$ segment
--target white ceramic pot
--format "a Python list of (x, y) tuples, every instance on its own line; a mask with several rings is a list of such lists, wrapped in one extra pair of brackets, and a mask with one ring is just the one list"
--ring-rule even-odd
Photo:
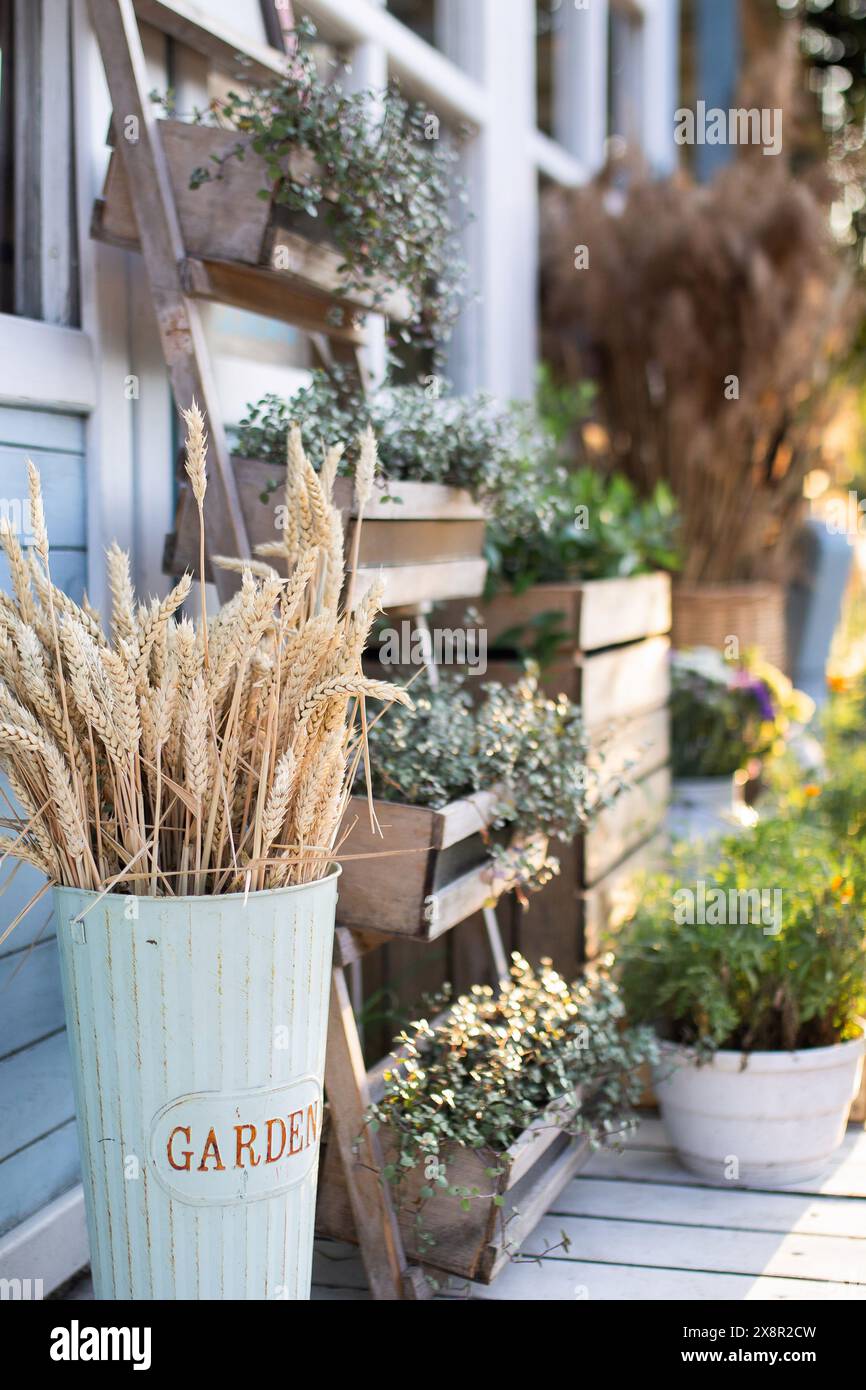
[(715, 1183), (769, 1188), (799, 1183), (822, 1173), (843, 1140), (849, 1109), (860, 1087), (866, 1038), (861, 1037), (835, 1046), (789, 1051), (750, 1053), (744, 1069), (742, 1052), (720, 1051), (705, 1065), (697, 1066), (682, 1049), (665, 1045), (662, 1060), (654, 1070), (654, 1086), (669, 1135), (684, 1166)]
[(327, 1023), (338, 870), (316, 883), (244, 895), (156, 898), (55, 889), (57, 929), (73, 1074), (95, 1294), (98, 1299), (304, 1299), (309, 1297)]

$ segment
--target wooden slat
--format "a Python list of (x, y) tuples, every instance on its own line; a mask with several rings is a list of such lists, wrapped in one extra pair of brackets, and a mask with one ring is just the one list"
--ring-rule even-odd
[(631, 578), (593, 580), (583, 583), (580, 591), (577, 641), (580, 649), (587, 652), (670, 632), (671, 623), (671, 580), (668, 574), (659, 572)]
[(264, 267), (242, 267), (218, 260), (187, 257), (181, 268), (182, 283), (190, 297), (225, 304), (286, 322), (309, 334), (323, 334), (330, 340), (358, 347), (365, 343), (362, 317), (347, 310), (341, 322), (336, 322), (333, 315), (333, 301), (302, 286), (284, 274)]
[(606, 778), (622, 774), (629, 783), (636, 783), (670, 762), (670, 718), (667, 706), (654, 710), (644, 711), (618, 722), (610, 728), (596, 727), (592, 732), (592, 744), (602, 750), (604, 756), (603, 767)]
[(642, 710), (655, 709), (667, 703), (670, 686), (668, 654), (670, 645), (668, 637), (658, 636), (626, 646), (585, 656), (578, 653), (576, 662), (579, 679), (577, 701), (581, 704), (587, 728), (596, 728), (633, 715)]
[(308, 236), (277, 227), (269, 234), (266, 260), (277, 272), (297, 281), (302, 285), (332, 294), (336, 303), (369, 310), (386, 316), (396, 324), (408, 322), (412, 315), (410, 300), (405, 290), (380, 281), (379, 294), (354, 287), (344, 290), (345, 274), (340, 268), (346, 263), (343, 253), (329, 245), (315, 243)]
[(460, 799), (450, 803), (436, 814), (441, 820), (439, 847), (445, 849), (489, 826), (494, 816), (501, 795), (493, 791), (482, 791), (471, 797)]
[[(156, 317), (177, 407), (187, 409), (194, 397), (205, 412), (210, 441), (210, 480), (205, 503), (209, 544), (213, 552), (237, 556), (250, 554), (231, 466), (226, 437), (199, 309), (184, 293), (178, 269), (186, 253), (173, 200), (171, 182), (152, 106), (148, 99), (149, 81), (132, 0), (88, 0), (89, 13), (101, 48), (113, 109), (138, 121), (138, 140), (119, 142), (148, 275)], [(222, 597), (236, 589), (238, 578), (222, 571), (216, 579)]]
[(481, 1266), (484, 1282), (492, 1282), (512, 1261), (516, 1253), (530, 1243), (536, 1228), (561, 1191), (586, 1161), (588, 1154), (588, 1139), (570, 1139), (560, 1136), (551, 1162), (539, 1164), (540, 1170), (534, 1180), (528, 1176), (523, 1185), (512, 1192), (510, 1200), (506, 1199), (505, 1216), (505, 1249), (500, 1244), (489, 1247)]
[[(660, 572), (631, 578), (536, 584), (521, 593), (502, 591), (480, 605), (488, 636), (488, 645), (493, 649), (507, 631), (529, 624), (547, 615), (561, 614), (559, 625), (578, 651), (589, 652), (667, 633), (671, 625), (671, 585), (669, 575)], [(446, 610), (444, 620), (459, 621), (459, 615)]]
[[(379, 482), (365, 510), (365, 517), (371, 520), (400, 522), (429, 520), (446, 521), (484, 521), (485, 512), (467, 490), (436, 483), (403, 480), (385, 485)], [(349, 516), (355, 515), (353, 480), (349, 478), (337, 478), (334, 487), (334, 500), (337, 506)]]
[(79, 1150), (75, 1119), (68, 1117), (62, 1123), (0, 1163), (0, 1236), (10, 1230), (75, 1185), (80, 1178)]
[(381, 577), (386, 585), (381, 605), (386, 611), (393, 608), (414, 606), (431, 599), (461, 598), (471, 600), (482, 594), (487, 572), (487, 560), (473, 559), (393, 567), (389, 569), (359, 569), (354, 593), (358, 599)]
[(472, 1299), (511, 1301), (567, 1302), (581, 1307), (584, 1300), (589, 1300), (588, 1317), (593, 1303), (600, 1301), (688, 1301), (716, 1303), (727, 1301), (792, 1301), (797, 1303), (817, 1301), (861, 1301), (866, 1299), (866, 1288), (861, 1285), (734, 1274), (708, 1274), (701, 1272), (595, 1264), (574, 1259), (560, 1260), (550, 1258), (538, 1263), (512, 1263), (489, 1288), (479, 1285), (472, 1285)]
[(658, 770), (624, 792), (612, 806), (600, 812), (589, 830), (583, 837), (584, 885), (591, 888), (636, 848), (654, 836), (665, 819), (670, 790), (670, 773), (667, 767)]
[[(842, 1237), (866, 1241), (866, 1204), (833, 1198), (749, 1191), (742, 1189), (701, 1189), (684, 1186), (606, 1181), (583, 1175), (564, 1190), (551, 1211), (552, 1217), (561, 1215), (677, 1224), (699, 1229), (705, 1226), (724, 1227), (728, 1229)], [(864, 1245), (863, 1254), (866, 1268), (866, 1249)]]
[(699, 1240), (693, 1228), (650, 1221), (602, 1221), (558, 1214), (542, 1220), (522, 1249), (527, 1256), (539, 1253), (563, 1231), (571, 1242), (571, 1255), (584, 1261), (612, 1265), (628, 1265), (771, 1277), (842, 1282), (866, 1287), (866, 1261), (861, 1243), (841, 1237), (795, 1234), (702, 1226)]
[(50, 936), (33, 948), (0, 958), (0, 999), (4, 1000), (0, 1013), (0, 1059), (62, 1029), (65, 1025), (56, 940)]
[[(672, 1155), (630, 1146), (622, 1154), (596, 1153), (590, 1160), (586, 1169), (587, 1174), (594, 1177), (623, 1181), (657, 1182), (690, 1187), (711, 1187), (706, 1182), (680, 1165)], [(791, 1185), (786, 1191), (835, 1197), (866, 1197), (866, 1163), (856, 1163), (844, 1159), (822, 1176), (805, 1183)]]
[(0, 1062), (0, 1161), (33, 1143), (51, 1129), (70, 1119), (73, 1114), (71, 1068), (66, 1037), (62, 1034), (57, 1034)]
[(212, 12), (212, 7), (185, 0), (135, 0), (135, 10), (140, 19), (209, 59), (216, 65), (238, 78), (266, 82), (282, 75), (286, 67), (285, 55), (269, 45), (263, 44), (221, 22)]
[(434, 941), (455, 926), (494, 901), (489, 869), (486, 864), (467, 873), (429, 896), (429, 923), (425, 940)]
[(623, 861), (597, 881), (591, 888), (581, 891), (579, 898), (583, 937), (583, 951), (585, 960), (591, 960), (602, 952), (615, 947), (616, 932), (636, 905), (636, 887), (642, 874), (649, 872), (662, 863), (668, 846), (667, 835), (661, 832), (636, 849)]
[(363, 1121), (369, 1104), (369, 1091), (358, 1036), (343, 970), (338, 966), (333, 971), (328, 1027), (325, 1084), (331, 1107), (331, 1136), (328, 1143), (339, 1155), (355, 1225), (360, 1237), (367, 1279), (375, 1298), (388, 1301), (423, 1296), (426, 1290), (410, 1278), (396, 1218), (387, 1188), (379, 1180), (382, 1164), (380, 1140)]
[[(243, 158), (228, 158), (220, 170), (220, 177), (205, 182), (198, 188), (190, 188), (190, 180), (196, 168), (205, 167), (216, 174), (213, 157), (224, 159), (240, 144), (249, 145), (249, 140), (233, 131), (169, 120), (158, 120), (155, 128), (164, 154), (183, 243), (187, 256), (213, 260), (257, 263), (261, 260), (270, 205), (256, 195), (268, 182), (265, 161), (248, 148)], [(124, 161), (116, 148), (112, 153), (106, 177), (99, 228), (102, 240), (130, 250), (139, 247), (140, 233)]]

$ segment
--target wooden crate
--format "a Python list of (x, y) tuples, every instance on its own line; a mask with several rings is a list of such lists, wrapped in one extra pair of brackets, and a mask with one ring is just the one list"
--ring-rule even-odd
[(591, 887), (581, 891), (579, 895), (579, 906), (582, 931), (583, 959), (589, 962), (607, 951), (616, 948), (616, 935), (619, 928), (636, 906), (637, 887), (643, 874), (661, 866), (668, 848), (668, 836), (662, 830), (640, 845)]
[[(450, 1184), (479, 1188), (485, 1196), (472, 1199), (469, 1212), (461, 1210), (460, 1199), (441, 1192), (422, 1204), (420, 1189), (427, 1184), (421, 1168), (413, 1169), (402, 1185), (397, 1200), (397, 1218), (407, 1255), (428, 1267), (489, 1285), (546, 1213), (558, 1195), (589, 1157), (589, 1141), (564, 1135), (554, 1107), (539, 1118), (501, 1155), (490, 1149), (470, 1150), (454, 1144), (443, 1155)], [(325, 1143), (320, 1168), (316, 1226), (317, 1234), (353, 1243), (358, 1243), (342, 1166), (334, 1146)], [(431, 1248), (419, 1252), (416, 1215), (420, 1210), (423, 1230), (434, 1238)], [(380, 1130), (386, 1163), (396, 1156), (387, 1130)], [(495, 1178), (487, 1175), (486, 1168), (501, 1169)], [(372, 1094), (381, 1093), (374, 1075)], [(501, 1207), (494, 1205), (494, 1195), (504, 1199)]]
[(589, 580), (579, 583), (537, 584), (520, 594), (503, 592), (481, 604), (487, 629), (489, 649), (495, 649), (503, 635), (547, 614), (561, 613), (561, 628), (571, 636), (575, 650), (589, 652), (669, 632), (671, 625), (671, 583), (669, 574), (658, 572), (624, 579)]
[[(664, 636), (655, 636), (619, 647), (587, 653), (577, 651), (552, 663), (542, 671), (541, 684), (552, 696), (562, 693), (581, 706), (587, 730), (600, 735), (606, 729), (614, 730), (619, 724), (639, 714), (663, 708), (667, 705), (670, 690), (669, 639)], [(488, 661), (487, 679), (512, 683), (524, 673), (520, 662), (512, 658)]]
[(341, 875), (338, 891), (337, 920), (342, 926), (371, 929), (386, 934), (431, 941), (491, 901), (494, 893), (489, 858), (483, 834), (489, 826), (496, 796), (486, 791), (472, 798), (458, 800), (439, 810), (380, 800), (373, 802), (383, 835), (376, 835), (371, 827), (366, 797), (351, 797), (343, 827), (351, 827), (341, 847)]
[[(392, 495), (379, 486), (365, 510), (361, 531), (358, 574), (354, 595), (357, 600), (380, 575), (385, 585), (383, 608), (418, 605), (427, 600), (462, 595), (470, 599), (482, 592), (488, 567), (483, 557), (485, 514), (467, 491), (435, 483), (403, 482), (391, 486)], [(285, 468), (235, 456), (232, 461), (247, 533), (252, 547), (280, 538), (276, 508), (283, 503)], [(196, 573), (199, 561), (199, 516), (186, 483), (181, 484), (175, 531), (167, 547), (165, 569), (172, 574), (187, 568)], [(352, 479), (338, 478), (333, 497), (343, 516), (349, 549), (355, 514)]]
[[(668, 629), (671, 623), (671, 587), (669, 575), (659, 573), (635, 578), (534, 586), (523, 595), (502, 594), (480, 605), (494, 655), (488, 666), (487, 678), (511, 684), (523, 673), (519, 661), (495, 647), (505, 633), (547, 613), (562, 613), (561, 627), (569, 637), (555, 660), (542, 671), (541, 683), (550, 695), (564, 693), (581, 707), (592, 746), (604, 748), (606, 768), (614, 775), (622, 770), (633, 786), (572, 845), (551, 847), (560, 861), (560, 874), (543, 892), (530, 897), (528, 910), (515, 913), (515, 944), (532, 962), (547, 954), (566, 975), (575, 971), (584, 962), (586, 945), (602, 932), (610, 885), (618, 871), (649, 842), (656, 842), (669, 797), (670, 734), (667, 707), (670, 688)], [(451, 618), (457, 606), (447, 606), (444, 616)]]
[[(231, 299), (231, 287), (226, 265), (242, 266), (260, 282), (259, 293), (271, 316), (285, 317), (280, 303), (298, 291), (321, 328), (321, 305), (336, 302), (347, 307), (347, 324), (353, 312), (375, 309), (402, 323), (409, 317), (409, 301), (404, 291), (371, 280), (371, 289), (340, 295), (342, 254), (322, 240), (323, 220), (294, 213), (258, 196), (259, 190), (269, 186), (265, 161), (251, 150), (249, 139), (229, 130), (162, 119), (159, 126), (187, 259), (187, 292), (205, 298)], [(138, 230), (122, 160), (115, 149), (111, 155), (102, 198), (95, 206), (91, 232), (98, 239), (129, 250), (138, 248)], [(191, 189), (190, 178), (196, 168), (216, 169), (213, 160), (236, 148), (239, 143), (247, 146), (244, 159), (230, 158), (223, 167), (223, 176)], [(312, 162), (302, 151), (291, 158), (291, 175), (300, 180), (312, 173)], [(245, 303), (256, 290), (246, 285), (241, 292)], [(383, 298), (373, 305), (377, 291)]]

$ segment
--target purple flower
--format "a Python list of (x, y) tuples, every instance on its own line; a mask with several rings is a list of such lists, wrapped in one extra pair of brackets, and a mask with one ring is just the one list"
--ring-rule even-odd
[(732, 686), (755, 698), (763, 720), (771, 722), (775, 720), (776, 713), (770, 690), (766, 683), (759, 678), (753, 677), (745, 670), (737, 670)]

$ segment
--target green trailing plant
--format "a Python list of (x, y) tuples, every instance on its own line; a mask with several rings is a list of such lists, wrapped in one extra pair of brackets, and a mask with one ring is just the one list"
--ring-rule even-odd
[(623, 927), (618, 942), (618, 972), (628, 1015), (633, 1022), (653, 1024), (665, 1039), (701, 1049), (774, 1050), (830, 1045), (857, 1035), (866, 997), (866, 946), (863, 930), (865, 888), (862, 857), (850, 852), (832, 831), (791, 814), (759, 823), (750, 834), (722, 840), (715, 859), (697, 881), (687, 867), (651, 879), (645, 884), (633, 919)]
[[(491, 1161), (485, 1172), (492, 1185), (497, 1173), (497, 1158), (552, 1105), (549, 1123), (572, 1135), (588, 1135), (592, 1143), (622, 1135), (630, 1127), (631, 1109), (641, 1094), (640, 1066), (657, 1055), (651, 1029), (623, 1027), (623, 1007), (604, 963), (593, 983), (567, 984), (545, 959), (537, 972), (515, 953), (509, 979), (496, 989), (478, 985), (455, 1002), (439, 1021), (420, 1020), (398, 1036), (392, 1067), (384, 1073), (384, 1094), (367, 1112), (370, 1126), (388, 1136), (389, 1159), (383, 1177), (395, 1186), (398, 1201), (415, 1201), (419, 1248), (430, 1248), (433, 1240), (424, 1229), (424, 1205), (438, 1193), (456, 1199), (467, 1212), (473, 1199), (485, 1196), (480, 1189), (457, 1186), (449, 1178), (449, 1162), (456, 1148), (490, 1152)], [(406, 1180), (420, 1168), (424, 1180), (410, 1199)], [(582, 1103), (575, 1103), (577, 1087), (582, 1088)]]
[[(310, 383), (288, 400), (270, 393), (248, 408), (237, 433), (237, 452), (277, 466), (284, 463), (290, 425), (298, 423), (307, 451), (317, 459), (337, 440), (357, 440), (368, 426), (376, 433), (380, 468), (389, 489), (398, 496), (400, 481), (431, 482), (465, 488), (488, 509), (503, 533), (514, 536), (533, 510), (544, 517), (553, 513), (543, 483), (541, 443), (530, 406), (500, 403), (484, 391), (462, 398), (417, 384), (387, 387), (366, 398), (358, 394), (357, 381), (343, 367), (314, 371)], [(358, 443), (350, 444), (340, 466), (347, 474), (355, 467)]]
[(739, 661), (729, 660), (719, 651), (708, 647), (673, 653), (671, 661), (671, 693), (672, 759), (674, 776), (700, 778), (731, 775), (752, 761), (780, 754), (796, 728), (808, 724), (814, 712), (814, 702), (796, 688), (782, 672), (752, 652)]
[(679, 564), (677, 507), (670, 490), (664, 482), (657, 483), (649, 497), (642, 499), (633, 484), (623, 476), (606, 477), (589, 466), (570, 472), (551, 461), (541, 509), (525, 518), (519, 530), (504, 531), (495, 525), (488, 529), (489, 594), (506, 585), (518, 594), (537, 583), (634, 576), (656, 570), (676, 570)]
[(512, 687), (487, 682), (479, 705), (475, 706), (461, 677), (441, 675), (435, 688), (413, 682), (414, 713), (407, 719), (400, 708), (389, 711), (388, 720), (371, 724), (368, 734), (374, 793), (384, 799), (441, 809), (451, 801), (483, 791), (497, 792), (493, 828), (510, 827), (514, 835), (510, 849), (491, 844), (490, 854), (501, 861), (507, 876), (532, 887), (545, 883), (559, 865), (545, 850), (539, 858), (539, 839), (569, 842), (601, 808), (612, 803), (626, 785), (625, 776), (606, 772), (603, 748), (592, 747), (578, 707), (563, 695), (551, 700), (540, 691), (536, 677), (530, 673)]
[[(419, 345), (440, 343), (447, 337), (458, 311), (464, 272), (454, 208), (467, 200), (453, 173), (458, 154), (452, 141), (439, 137), (439, 121), (425, 107), (407, 102), (393, 83), (384, 91), (347, 92), (333, 75), (321, 76), (312, 46), (316, 29), (304, 22), (296, 29), (297, 46), (284, 74), (269, 83), (231, 91), (196, 116), (239, 131), (239, 142), (226, 158), (243, 158), (249, 147), (264, 160), (268, 184), (259, 193), (297, 214), (323, 221), (326, 237), (341, 254), (341, 291), (369, 293), (378, 305), (385, 299), (380, 283), (403, 288), (410, 302), (412, 323), (402, 336)], [(193, 187), (220, 176), (223, 159), (193, 172)]]

